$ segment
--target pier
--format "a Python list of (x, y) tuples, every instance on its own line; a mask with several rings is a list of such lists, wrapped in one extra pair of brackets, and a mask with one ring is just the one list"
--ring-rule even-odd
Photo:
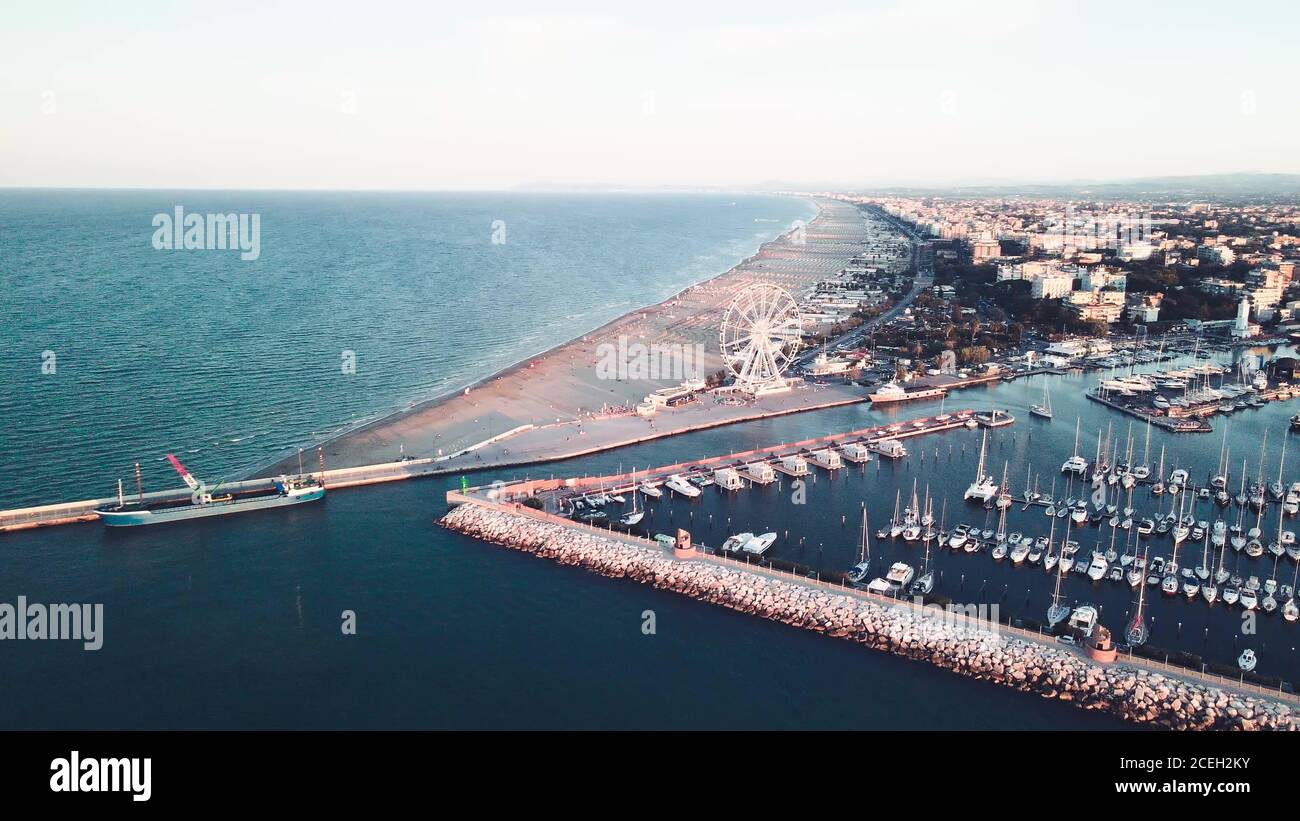
[[(882, 442), (973, 427), (974, 410), (961, 410), (952, 413), (866, 428), (713, 457), (611, 475), (527, 480), (508, 484), (498, 489), (501, 499), (521, 502), (530, 498), (539, 498), (548, 510), (559, 510), (561, 498), (594, 493), (625, 493), (644, 483), (659, 484), (674, 476), (734, 475), (741, 480), (765, 484), (775, 481), (777, 471), (793, 476), (790, 466), (781, 467), (785, 459), (797, 456), (805, 461), (808, 474), (815, 470), (832, 472), (836, 469), (820, 465), (813, 455), (816, 451), (831, 449), (840, 453), (865, 454)], [(754, 478), (757, 466), (766, 466), (766, 480)], [(854, 458), (857, 464), (865, 464), (868, 459)]]
[[(321, 477), (329, 490), (423, 477), (464, 473), (491, 468), (518, 467), (571, 458), (684, 433), (747, 421), (866, 402), (864, 394), (841, 387), (815, 389), (809, 386), (769, 397), (749, 405), (689, 406), (662, 414), (651, 427), (639, 416), (623, 416), (612, 419), (544, 426), (522, 425), (443, 456), (415, 458), (310, 472)], [(95, 508), (117, 503), (115, 496), (0, 511), (0, 533), (98, 520)], [(267, 476), (223, 483), (223, 489), (233, 492), (271, 489), (273, 476)], [(173, 501), (189, 498), (191, 491), (185, 487), (144, 493), (145, 502)], [(282, 460), (277, 467), (292, 470), (290, 460)], [(142, 498), (130, 493), (127, 500)], [(856, 433), (867, 435), (872, 429)]]
[(704, 552), (678, 540), (673, 546), (580, 524), (518, 503), (490, 499), (493, 488), (476, 488), (467, 493), (449, 492), (446, 498), (452, 509), (440, 523), (469, 536), (615, 578), (627, 579), (742, 612), (934, 664), (938, 667), (1043, 697), (1071, 701), (1086, 709), (1101, 709), (1131, 721), (1178, 729), (1300, 729), (1300, 700), (1291, 694), (1126, 655), (1113, 662), (1096, 661), (1039, 633), (958, 613), (880, 596), (842, 584), (806, 578)]
[(1161, 415), (1156, 415), (1117, 403), (1100, 395), (1094, 390), (1085, 391), (1085, 395), (1091, 400), (1166, 430), (1178, 433), (1205, 433), (1214, 432), (1211, 424), (1201, 417), (1187, 418), (1172, 418)]

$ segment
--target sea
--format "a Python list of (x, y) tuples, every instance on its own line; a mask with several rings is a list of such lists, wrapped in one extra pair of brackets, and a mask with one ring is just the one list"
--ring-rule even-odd
[[(221, 479), (385, 413), (439, 395), (724, 270), (815, 210), (806, 199), (727, 194), (445, 194), (111, 191), (0, 191), (0, 507), (108, 496), (139, 460), (150, 488), (176, 485), (162, 455), (173, 451), (201, 478)], [(115, 532), (90, 523), (0, 536), (0, 601), (102, 603), (103, 647), (93, 652), (67, 641), (1, 641), (0, 728), (1118, 729), (1120, 721), (628, 582), (606, 579), (453, 534), (436, 525), (456, 476), (345, 490), (302, 508)], [(980, 432), (963, 430), (911, 440), (909, 458), (815, 475), (797, 495), (788, 478), (770, 487), (651, 502), (645, 525), (657, 532), (684, 526), (708, 545), (740, 530), (779, 532), (770, 555), (829, 575), (858, 560), (861, 510), (867, 507), (873, 561), (926, 561), (917, 547), (875, 539), (900, 496), (929, 493), (950, 522), (987, 523), (987, 512), (960, 500), (978, 459)], [(1128, 446), (1128, 420), (1083, 398), (1096, 375), (1038, 377), (954, 394), (946, 408), (1010, 408), (1018, 422), (990, 434), (986, 459), (993, 473), (1046, 489), (1073, 447), (1075, 420), (1080, 419), (1082, 453), (1092, 455), (1098, 433)], [(629, 464), (663, 464), (936, 413), (938, 401), (878, 409), (866, 404), (713, 429), (560, 463), (471, 474), (473, 484), (528, 475), (610, 472)], [(1261, 615), (1257, 632), (1243, 634), (1239, 612), (1154, 594), (1149, 604), (1153, 644), (1228, 663), (1244, 645), (1257, 650), (1261, 673), (1295, 676), (1295, 626)], [(1278, 471), (1289, 402), (1234, 414), (1216, 433), (1191, 437), (1133, 428), (1134, 448), (1203, 476), (1217, 464), (1222, 446), (1253, 475)], [(1013, 616), (1041, 618), (1053, 591), (1043, 570), (935, 551), (940, 592), (954, 600), (995, 604)], [(238, 251), (155, 250), (152, 219), (181, 205), (189, 213), (258, 214), (260, 258), (241, 261)], [(1101, 607), (1103, 623), (1118, 625), (1133, 605), (1128, 587), (1070, 576), (1063, 594)], [(1008, 527), (1037, 535), (1049, 525), (1041, 510), (1014, 508)], [(1047, 384), (1057, 415), (1050, 423), (1026, 415)], [(1169, 502), (1140, 491), (1134, 507), (1154, 511)], [(1271, 574), (1273, 563), (1230, 554), (1227, 559)], [(1092, 528), (1075, 539), (1106, 543), (1109, 530)], [(1276, 572), (1288, 582), (1294, 566), (1284, 558)], [(356, 373), (340, 372), (349, 351)]]

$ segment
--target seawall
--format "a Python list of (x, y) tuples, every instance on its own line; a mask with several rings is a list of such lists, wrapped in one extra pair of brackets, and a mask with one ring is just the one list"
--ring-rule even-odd
[(995, 682), (1024, 692), (1075, 703), (1085, 709), (1103, 710), (1130, 721), (1175, 729), (1208, 730), (1300, 729), (1300, 715), (1288, 704), (1121, 663), (1105, 665), (1092, 662), (1073, 650), (1000, 632), (981, 621), (935, 617), (934, 613), (896, 604), (878, 604), (862, 596), (835, 592), (724, 564), (710, 558), (683, 561), (672, 558), (671, 552), (640, 539), (569, 526), (532, 511), (469, 502), (456, 506), (440, 520), (445, 527), (473, 537), (616, 578), (625, 578), (743, 612), (922, 661), (977, 679)]

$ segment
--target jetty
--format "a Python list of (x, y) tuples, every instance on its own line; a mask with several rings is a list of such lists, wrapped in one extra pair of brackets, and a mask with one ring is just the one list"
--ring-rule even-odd
[[(864, 462), (865, 449), (873, 449), (883, 440), (905, 438), (967, 426), (974, 412), (965, 410), (940, 416), (877, 426), (677, 465), (603, 478), (611, 492), (622, 492), (643, 481), (662, 482), (675, 474), (733, 468), (738, 475), (728, 480), (775, 481), (775, 463), (787, 456), (798, 456), (808, 466), (832, 471), (813, 455), (814, 451), (832, 448), (856, 462)], [(485, 466), (450, 459), (425, 457), (369, 465), (312, 471), (331, 490), (430, 476), (465, 473)], [(0, 533), (97, 520), (96, 508), (117, 503), (116, 497), (101, 498), (0, 511)], [(141, 498), (132, 493), (128, 498), (150, 502), (171, 501), (189, 498), (191, 489), (184, 487), (144, 493)], [(231, 492), (270, 489), (273, 478), (259, 478), (225, 483), (222, 487)], [(751, 468), (762, 464), (767, 470)]]
[(1123, 656), (1114, 661), (1100, 661), (1034, 632), (915, 602), (910, 604), (848, 586), (806, 578), (704, 552), (693, 546), (683, 530), (676, 539), (650, 540), (582, 525), (534, 508), (495, 488), (447, 493), (450, 510), (440, 521), (443, 526), (471, 537), (605, 575), (641, 583), (734, 610), (923, 661), (957, 673), (1044, 697), (1072, 702), (1085, 709), (1102, 710), (1133, 722), (1186, 730), (1227, 729), (1300, 730), (1300, 701), (1290, 694), (1272, 692), (1193, 671), (1170, 668), (1145, 659)]
[(1084, 393), (1091, 400), (1171, 432), (1182, 433), (1213, 433), (1213, 426), (1203, 417), (1174, 418), (1161, 414), (1157, 414), (1121, 404), (1101, 395), (1096, 390), (1089, 390)]

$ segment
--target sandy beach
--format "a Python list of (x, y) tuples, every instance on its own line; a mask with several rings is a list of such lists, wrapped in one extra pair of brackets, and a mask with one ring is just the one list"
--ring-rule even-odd
[[(656, 389), (676, 385), (679, 380), (601, 379), (596, 369), (603, 345), (617, 345), (621, 336), (630, 344), (703, 345), (705, 375), (723, 368), (718, 349), (718, 327), (736, 292), (753, 283), (773, 283), (797, 294), (818, 281), (836, 275), (860, 249), (868, 234), (861, 216), (854, 206), (832, 200), (818, 200), (819, 213), (803, 231), (803, 241), (790, 233), (762, 245), (756, 253), (724, 273), (689, 288), (657, 304), (635, 310), (590, 333), (484, 379), (460, 393), (426, 402), (341, 435), (321, 444), (328, 467), (350, 467), (397, 460), (401, 455), (418, 458), (445, 457), (527, 425), (535, 426), (526, 440), (548, 445), (532, 455), (525, 441), (512, 446), (515, 435), (498, 441), (491, 450), (451, 458), (447, 467), (471, 468), (564, 457), (568, 450), (555, 444), (568, 440), (564, 432), (579, 424), (584, 429), (582, 450), (603, 439), (612, 447), (625, 440), (629, 428), (648, 428), (657, 436), (670, 435), (676, 426), (608, 412), (615, 407), (633, 407)], [(297, 471), (296, 455), (253, 472), (256, 477)], [(719, 417), (718, 424), (763, 415), (763, 407)], [(798, 401), (774, 402), (774, 412), (790, 412), (794, 405), (820, 405), (801, 397)]]

